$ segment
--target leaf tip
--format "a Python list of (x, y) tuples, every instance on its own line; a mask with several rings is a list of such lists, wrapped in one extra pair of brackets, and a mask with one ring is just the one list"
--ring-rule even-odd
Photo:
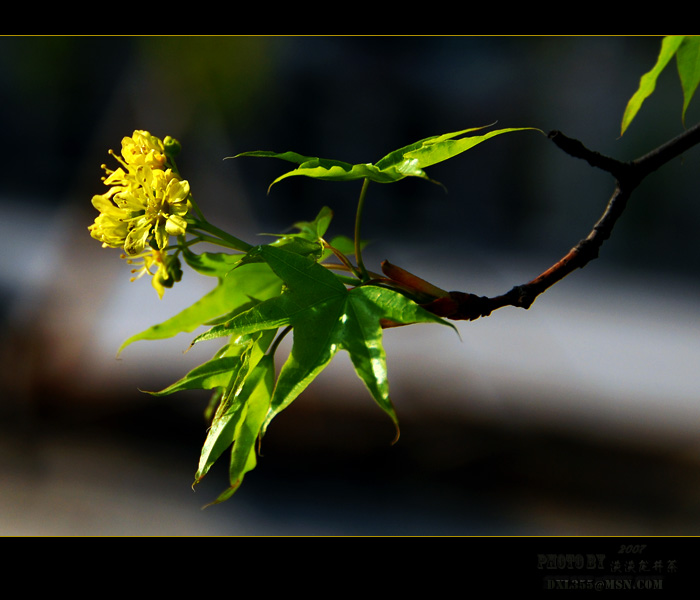
[(115, 357), (115, 359), (120, 360), (121, 360), (121, 354), (124, 349), (131, 343), (130, 339), (122, 343), (117, 350)]
[(400, 436), (400, 428), (398, 422), (399, 421), (394, 421), (395, 428), (396, 432), (396, 434), (392, 442), (391, 443), (392, 446), (396, 444), (399, 440)]

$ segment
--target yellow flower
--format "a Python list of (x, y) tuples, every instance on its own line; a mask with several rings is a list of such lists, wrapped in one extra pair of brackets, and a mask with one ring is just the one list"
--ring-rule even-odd
[(135, 130), (131, 137), (124, 137), (122, 140), (122, 156), (127, 164), (138, 166), (144, 165), (157, 169), (164, 169), (167, 160), (163, 143), (160, 139), (143, 130)]
[[(175, 256), (169, 256), (164, 252), (159, 250), (151, 249), (135, 257), (121, 256), (126, 259), (128, 264), (135, 264), (139, 261), (142, 261), (141, 267), (132, 270), (136, 275), (130, 281), (134, 281), (147, 274), (152, 276), (152, 285), (162, 300), (162, 298), (166, 287), (170, 288), (177, 282), (181, 280), (182, 274), (180, 260)], [(155, 272), (151, 271), (152, 267), (156, 268)]]
[(165, 171), (139, 167), (136, 174), (140, 187), (120, 192), (113, 197), (115, 204), (133, 216), (129, 218), (129, 231), (124, 242), (124, 249), (127, 254), (134, 255), (143, 251), (151, 238), (155, 239), (155, 244), (160, 251), (167, 246), (169, 235), (179, 236), (185, 234), (187, 224), (184, 218), (188, 211), (189, 183), (176, 177), (170, 169)]
[(88, 227), (91, 236), (102, 242), (103, 247), (122, 247), (126, 254), (121, 256), (130, 264), (140, 263), (140, 268), (132, 269), (132, 282), (147, 274), (151, 275), (153, 285), (161, 299), (165, 289), (181, 279), (182, 273), (179, 257), (166, 254), (170, 236), (181, 236), (186, 233), (187, 223), (185, 218), (190, 207), (190, 185), (174, 173), (167, 159), (175, 154), (180, 145), (170, 137), (166, 138), (167, 156), (163, 141), (144, 130), (135, 130), (131, 137), (122, 138), (121, 157), (109, 150), (120, 166), (113, 170), (102, 164), (106, 174), (102, 181), (110, 188), (104, 194), (92, 196), (92, 204), (100, 212), (93, 224)]
[(110, 188), (105, 194), (93, 197), (92, 204), (101, 213), (89, 228), (92, 237), (102, 242), (104, 247), (123, 247), (126, 253), (133, 256), (141, 253), (152, 240), (157, 249), (162, 250), (167, 246), (169, 235), (179, 236), (185, 234), (187, 224), (185, 218), (189, 208), (189, 183), (179, 178), (167, 165), (167, 159), (162, 141), (145, 130), (135, 130), (131, 137), (122, 138), (121, 158), (111, 151), (110, 152), (122, 166), (113, 171), (102, 165), (107, 175), (103, 180)]
[(100, 213), (92, 225), (88, 227), (91, 236), (101, 242), (104, 247), (112, 247), (116, 248), (123, 247), (128, 233), (128, 213), (114, 204), (107, 194), (101, 196), (97, 195), (93, 196), (92, 204)]
[(122, 166), (113, 171), (105, 165), (101, 166), (108, 175), (103, 180), (105, 184), (112, 187), (109, 193), (113, 194), (138, 187), (137, 173), (138, 167), (148, 167), (152, 169), (165, 169), (167, 161), (163, 142), (158, 138), (143, 130), (135, 130), (131, 137), (123, 137), (122, 142), (121, 158), (111, 150), (109, 152)]

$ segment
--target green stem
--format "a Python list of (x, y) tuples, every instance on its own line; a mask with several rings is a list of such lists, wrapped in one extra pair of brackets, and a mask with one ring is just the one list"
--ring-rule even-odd
[(326, 241), (321, 238), (321, 241), (325, 248), (330, 249), (337, 258), (341, 261), (342, 265), (338, 265), (335, 267), (345, 269), (351, 272), (359, 279), (361, 279), (361, 274), (357, 270), (350, 262), (345, 255)]
[(190, 193), (189, 198), (188, 197), (189, 201), (201, 220), (205, 220), (203, 212), (201, 210), (196, 203), (192, 197)]
[(210, 243), (227, 248), (235, 250), (239, 250), (240, 244), (232, 244), (228, 242), (217, 237), (211, 236), (196, 230), (193, 234), (197, 236), (195, 239), (189, 241), (187, 245), (192, 245), (197, 243), (206, 242)]
[(355, 225), (354, 238), (355, 254), (358, 267), (360, 271), (361, 278), (364, 282), (369, 279), (369, 277), (362, 258), (361, 249), (361, 242), (360, 229), (362, 214), (364, 207), (365, 200), (369, 183), (369, 179), (365, 178), (363, 184), (358, 203)]
[(223, 242), (225, 246), (244, 252), (249, 251), (253, 246), (243, 241), (236, 237), (231, 235), (211, 224), (205, 220), (194, 220), (189, 223), (196, 229), (208, 232)]

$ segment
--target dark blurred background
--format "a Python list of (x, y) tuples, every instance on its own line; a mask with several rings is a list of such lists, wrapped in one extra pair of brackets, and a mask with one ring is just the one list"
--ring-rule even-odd
[[(192, 336), (135, 344), (115, 359), (123, 339), (184, 309), (213, 285), (190, 272), (160, 302), (147, 280), (129, 283), (129, 266), (90, 237), (87, 228), (96, 215), (89, 199), (103, 190), (100, 166), (135, 128), (178, 138), (184, 147), (178, 164), (209, 220), (250, 241), (313, 217), (324, 204), (336, 211), (330, 234), (350, 234), (360, 185), (291, 178), (267, 191), (269, 183), (290, 166), (277, 160), (223, 158), (248, 150), (287, 150), (350, 162), (374, 162), (393, 149), (432, 135), (487, 125), (556, 129), (618, 159), (634, 159), (681, 132), (682, 95), (674, 63), (668, 67), (626, 135), (619, 138), (621, 116), (643, 73), (655, 63), (661, 39), (649, 37), (6, 37), (0, 38), (0, 98), (2, 129), (0, 300), (2, 370), (0, 416), (0, 535), (403, 535), (657, 535), (700, 534), (700, 409), (697, 368), (700, 360), (698, 149), (645, 180), (597, 261), (559, 283), (526, 311), (506, 307), (485, 320), (458, 324), (460, 337), (447, 328), (419, 326), (385, 332), (393, 397), (401, 422), (401, 440), (392, 447), (393, 426), (369, 397), (342, 354), (269, 429), (258, 466), (230, 502), (201, 511), (227, 485), (225, 457), (195, 490), (190, 488), (207, 427), (202, 415), (209, 395), (190, 392), (158, 400), (137, 390), (162, 388), (211, 356), (216, 347), (205, 345), (184, 355)], [(385, 257), (446, 289), (493, 296), (534, 278), (588, 233), (614, 188), (612, 179), (559, 151), (538, 132), (521, 132), (495, 138), (428, 172), (448, 189), (415, 180), (370, 187), (363, 234), (372, 241), (364, 260), (374, 270)], [(695, 100), (685, 121), (692, 126), (700, 114)]]

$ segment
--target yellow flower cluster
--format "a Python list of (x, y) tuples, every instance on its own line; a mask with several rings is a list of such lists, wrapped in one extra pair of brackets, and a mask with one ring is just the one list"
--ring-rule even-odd
[[(103, 247), (122, 248), (130, 264), (142, 258), (143, 266), (135, 279), (147, 273), (153, 275), (153, 286), (162, 298), (164, 287), (171, 287), (181, 276), (179, 261), (176, 257), (168, 257), (165, 251), (170, 236), (185, 235), (187, 224), (185, 219), (190, 207), (189, 197), (190, 191), (189, 183), (178, 176), (169, 164), (163, 141), (144, 130), (135, 130), (131, 137), (122, 138), (121, 157), (109, 150), (121, 166), (113, 171), (102, 164), (107, 176), (102, 179), (109, 189), (105, 194), (92, 196), (92, 204), (100, 212), (93, 224), (88, 227), (91, 236), (102, 243)], [(150, 272), (154, 265), (157, 269), (155, 273)]]
[(184, 217), (188, 211), (189, 183), (179, 178), (168, 165), (163, 142), (146, 131), (136, 130), (131, 137), (123, 137), (121, 157), (111, 152), (122, 166), (113, 171), (102, 165), (107, 175), (103, 182), (111, 188), (104, 194), (94, 196), (91, 203), (100, 213), (89, 229), (92, 237), (102, 242), (103, 247), (123, 248), (127, 255), (133, 256), (142, 252), (148, 244), (162, 251), (167, 245), (169, 235), (184, 235), (187, 225)]

